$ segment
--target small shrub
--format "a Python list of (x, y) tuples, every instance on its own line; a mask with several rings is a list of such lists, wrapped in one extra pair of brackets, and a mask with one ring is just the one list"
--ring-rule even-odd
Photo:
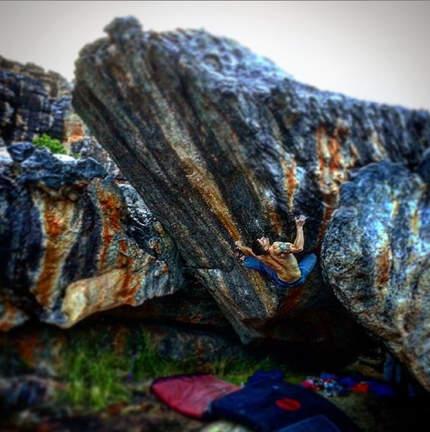
[(61, 142), (59, 140), (51, 138), (50, 136), (44, 133), (41, 137), (33, 139), (33, 144), (35, 144), (37, 148), (42, 148), (44, 147), (49, 149), (52, 153), (57, 154), (67, 154), (67, 152), (65, 148)]

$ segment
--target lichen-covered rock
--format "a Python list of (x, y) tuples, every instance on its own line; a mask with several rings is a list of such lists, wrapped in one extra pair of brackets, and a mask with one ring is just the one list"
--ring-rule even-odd
[(93, 313), (123, 305), (139, 305), (148, 299), (173, 293), (183, 286), (181, 263), (174, 243), (149, 211), (138, 195), (127, 185), (119, 186), (94, 159), (76, 160), (67, 156), (55, 157), (47, 149), (35, 151), (20, 164), (15, 163), (1, 164), (0, 176), (0, 329), (7, 330), (22, 323), (27, 317), (36, 317), (41, 321), (67, 328)]
[[(367, 330), (385, 345), (387, 349), (409, 369), (423, 386), (430, 390), (430, 279), (430, 184), (427, 178), (409, 170), (404, 164), (395, 164), (386, 160), (368, 166), (359, 171), (350, 181), (342, 186), (339, 208), (335, 211), (325, 234), (321, 257), (323, 268), (330, 284), (344, 305)], [(429, 160), (424, 160), (417, 172), (424, 172), (423, 167), (428, 165)]]
[(268, 339), (268, 335), (279, 341), (320, 344), (328, 349), (343, 344), (351, 323), (322, 277), (318, 266), (304, 287), (284, 292), (259, 273), (245, 269), (232, 255), (234, 240), (241, 239), (247, 244), (264, 233), (274, 240), (293, 240), (294, 215), (302, 213), (308, 217), (305, 227), (305, 253), (312, 250), (318, 254), (329, 219), (338, 202), (340, 187), (355, 169), (386, 158), (416, 167), (423, 153), (430, 145), (430, 113), (355, 100), (342, 95), (324, 92), (297, 82), (268, 60), (258, 56), (231, 40), (213, 36), (202, 30), (180, 30), (165, 33), (145, 32), (134, 18), (117, 18), (105, 28), (109, 36), (83, 48), (76, 63), (76, 80), (71, 103), (160, 222), (173, 237), (186, 264), (202, 281), (244, 342)]

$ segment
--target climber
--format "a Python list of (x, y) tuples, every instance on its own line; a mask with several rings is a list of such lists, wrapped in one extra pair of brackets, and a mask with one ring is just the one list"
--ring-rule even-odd
[(299, 264), (294, 255), (303, 251), (304, 241), (303, 227), (306, 220), (306, 216), (302, 215), (295, 218), (296, 230), (297, 231), (294, 243), (282, 242), (274, 242), (272, 245), (267, 237), (262, 237), (254, 241), (251, 248), (247, 247), (239, 240), (235, 242), (236, 247), (235, 256), (241, 260), (246, 267), (268, 274), (279, 286), (283, 288), (298, 287), (304, 284), (307, 278), (315, 266), (317, 258), (315, 254), (311, 253), (305, 256)]

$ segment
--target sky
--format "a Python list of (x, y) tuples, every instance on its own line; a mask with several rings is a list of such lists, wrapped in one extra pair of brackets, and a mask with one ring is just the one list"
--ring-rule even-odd
[(42, 67), (59, 73), (71, 82), (74, 78), (74, 63), (84, 46), (106, 35), (103, 29), (116, 17), (135, 16), (145, 29), (159, 32), (179, 29), (204, 29), (214, 35), (232, 39), (256, 53), (273, 61), (279, 68), (293, 76), (296, 80), (324, 90), (340, 93), (363, 100), (415, 109), (430, 110), (430, 1), (301, 1), (109, 1), (0, 1), (0, 56), (22, 63), (32, 62)]

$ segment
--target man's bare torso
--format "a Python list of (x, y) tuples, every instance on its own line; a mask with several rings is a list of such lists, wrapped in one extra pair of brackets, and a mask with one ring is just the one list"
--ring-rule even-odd
[(266, 254), (258, 257), (264, 263), (275, 270), (280, 280), (287, 282), (294, 282), (298, 280), (301, 276), (301, 272), (298, 266), (297, 260), (293, 253), (282, 253), (279, 247), (279, 242), (275, 242), (270, 248)]

